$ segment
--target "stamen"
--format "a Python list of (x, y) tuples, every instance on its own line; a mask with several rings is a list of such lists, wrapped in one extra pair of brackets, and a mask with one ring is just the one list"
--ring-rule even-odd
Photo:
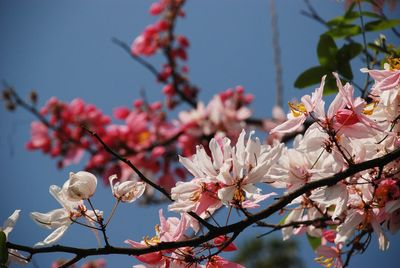
[(390, 69), (391, 71), (400, 70), (400, 58), (388, 58), (387, 61), (389, 63)]
[(290, 109), (293, 116), (296, 117), (300, 116), (307, 113), (307, 111), (303, 103), (296, 103), (288, 102), (288, 105)]
[(364, 109), (363, 109), (362, 113), (366, 115), (372, 115), (378, 104), (377, 102), (372, 102), (370, 103), (365, 105)]

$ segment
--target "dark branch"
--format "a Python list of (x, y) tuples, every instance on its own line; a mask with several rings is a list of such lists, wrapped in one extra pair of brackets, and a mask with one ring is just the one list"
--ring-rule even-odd
[(84, 257), (95, 255), (108, 255), (113, 254), (132, 255), (136, 256), (157, 251), (174, 249), (182, 247), (196, 247), (221, 235), (226, 235), (230, 233), (239, 233), (251, 225), (274, 214), (289, 204), (296, 198), (310, 191), (321, 187), (334, 185), (344, 179), (354, 175), (359, 172), (372, 168), (386, 165), (392, 161), (400, 159), (400, 148), (381, 157), (353, 165), (344, 171), (320, 180), (311, 182), (292, 192), (281, 197), (271, 205), (265, 209), (241, 221), (225, 226), (219, 227), (215, 227), (207, 233), (203, 235), (183, 241), (171, 242), (162, 242), (157, 245), (139, 249), (137, 248), (106, 247), (102, 248), (79, 248), (56, 245), (56, 246), (37, 248), (7, 242), (7, 247), (27, 252), (31, 254), (58, 252), (70, 253)]

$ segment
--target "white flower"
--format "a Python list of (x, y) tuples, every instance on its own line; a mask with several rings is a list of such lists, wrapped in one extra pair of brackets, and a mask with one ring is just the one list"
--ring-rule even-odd
[(91, 173), (84, 171), (80, 171), (76, 173), (71, 172), (69, 178), (68, 182), (67, 197), (72, 201), (77, 201), (90, 198), (94, 193), (96, 189), (97, 183), (97, 178)]
[(116, 178), (117, 180), (117, 175), (113, 174), (115, 175), (110, 176), (109, 179), (110, 186), (113, 194), (117, 199), (123, 202), (127, 202), (129, 203), (133, 202), (137, 199), (144, 193), (146, 186), (145, 182), (133, 181), (116, 182), (114, 185), (113, 182)]
[(243, 130), (239, 137), (235, 147), (232, 148), (231, 158), (227, 160), (221, 168), (216, 179), (222, 184), (222, 188), (218, 192), (218, 196), (225, 205), (229, 205), (233, 202), (248, 207), (257, 207), (255, 204), (275, 194), (261, 195), (261, 190), (254, 185), (264, 181), (266, 175), (270, 169), (278, 160), (281, 154), (283, 147), (283, 143), (272, 148), (268, 146), (262, 146), (258, 138), (254, 140), (250, 137), (254, 134), (254, 130), (250, 134), (246, 144), (245, 141), (245, 131)]
[[(52, 210), (46, 213), (34, 212), (30, 214), (31, 218), (40, 226), (49, 229), (54, 229), (54, 231), (47, 236), (44, 240), (35, 244), (35, 246), (45, 246), (50, 245), (58, 241), (65, 233), (73, 222), (79, 217), (84, 216), (88, 224), (94, 226), (94, 222), (91, 220), (97, 218), (92, 210), (87, 210), (82, 200), (76, 201), (71, 201), (69, 188), (71, 184), (70, 179), (64, 183), (63, 188), (61, 188), (55, 185), (50, 186), (49, 191), (52, 196), (59, 202), (62, 208)], [(102, 217), (102, 212), (96, 210), (96, 214)], [(97, 238), (97, 230), (91, 229), (94, 230)]]
[[(19, 217), (20, 211), (22, 210), (15, 210), (12, 214), (4, 223), (2, 227), (0, 227), (0, 231), (4, 233), (6, 237), (6, 242), (8, 239), (8, 237), (10, 233), (13, 229)], [(13, 249), (8, 249), (9, 254), (8, 258), (8, 262), (13, 261), (19, 264), (27, 264), (26, 258), (20, 254), (17, 250)], [(8, 263), (7, 263), (6, 267), (8, 267)]]

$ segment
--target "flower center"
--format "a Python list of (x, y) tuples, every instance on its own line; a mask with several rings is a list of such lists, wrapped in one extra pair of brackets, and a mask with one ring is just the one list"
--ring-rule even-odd
[(292, 114), (294, 117), (298, 117), (302, 115), (307, 113), (307, 111), (303, 103), (296, 103), (288, 102), (288, 105), (290, 109)]
[(391, 71), (400, 70), (400, 58), (390, 58), (387, 60), (390, 67), (390, 69)]
[(241, 203), (245, 201), (245, 193), (240, 187), (239, 185), (235, 190), (233, 200), (239, 203)]
[(370, 103), (365, 105), (364, 109), (363, 109), (362, 113), (366, 115), (372, 115), (377, 106), (378, 103), (376, 102), (372, 102)]
[(138, 142), (139, 144), (143, 144), (147, 142), (150, 137), (150, 132), (148, 131), (142, 131), (144, 132), (140, 132), (137, 137), (138, 138)]

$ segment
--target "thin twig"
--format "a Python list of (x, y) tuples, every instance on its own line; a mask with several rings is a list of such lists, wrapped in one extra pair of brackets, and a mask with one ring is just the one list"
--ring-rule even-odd
[[(360, 1), (357, 1), (357, 3), (359, 11), (360, 16), (361, 30), (363, 41), (363, 45), (364, 49), (363, 49), (365, 56), (367, 67), (369, 69), (371, 69), (370, 62), (370, 56), (368, 50), (365, 31), (364, 19), (362, 13), (361, 5)], [(368, 72), (367, 75), (366, 80), (364, 88), (362, 92), (362, 98), (366, 98), (368, 92), (369, 80), (370, 76)]]
[(107, 227), (115, 212), (117, 207), (120, 202), (120, 199), (117, 199), (116, 203), (114, 205), (110, 215), (108, 219), (104, 225), (104, 227)]
[[(113, 43), (120, 47), (130, 55), (130, 57), (136, 61), (147, 69), (158, 79), (160, 76), (160, 75), (156, 68), (150, 63), (145, 60), (139, 56), (136, 55), (131, 52), (131, 49), (129, 45), (123, 41), (115, 37), (113, 37), (112, 40)], [(165, 83), (165, 82), (158, 80), (161, 82)]]
[(103, 218), (98, 215), (95, 208), (92, 203), (89, 197), (87, 200), (95, 215), (98, 223), (101, 227), (101, 229), (104, 239), (106, 245), (106, 249), (107, 247), (111, 247), (109, 243), (108, 238), (106, 232), (106, 228), (104, 224), (103, 223)]

